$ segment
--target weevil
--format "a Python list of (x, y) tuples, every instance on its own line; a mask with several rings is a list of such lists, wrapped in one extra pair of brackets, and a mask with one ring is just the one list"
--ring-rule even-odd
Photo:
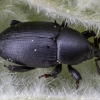
[[(69, 27), (63, 23), (60, 25), (55, 22), (45, 22), (41, 21), (25, 22), (21, 22), (13, 19), (9, 27), (0, 34), (0, 56), (5, 59), (11, 62), (18, 64), (19, 65), (7, 65), (9, 66), (4, 65), (5, 67), (14, 72), (24, 72), (32, 70), (38, 68), (46, 68), (53, 67), (55, 66), (54, 70), (50, 73), (39, 76), (39, 78), (44, 77), (46, 78), (51, 77), (56, 78), (59, 73), (61, 72), (62, 68), (62, 63), (67, 65), (69, 72), (76, 81), (76, 88), (77, 90), (79, 86), (79, 82), (82, 78), (80, 74), (77, 70), (72, 67), (72, 65), (76, 65), (90, 59), (94, 57), (97, 57), (97, 59), (95, 59), (95, 61), (98, 73), (100, 74), (100, 70), (99, 66), (97, 62), (100, 60), (100, 56), (99, 43), (100, 39), (96, 37), (95, 38), (96, 34), (95, 35), (94, 31), (86, 31), (81, 33)], [(94, 37), (94, 43), (90, 43), (88, 40), (89, 37), (93, 37), (92, 36)]]

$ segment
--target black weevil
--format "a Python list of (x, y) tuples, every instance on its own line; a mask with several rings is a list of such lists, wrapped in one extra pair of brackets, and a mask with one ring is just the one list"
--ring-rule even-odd
[[(62, 67), (62, 63), (66, 64), (68, 65), (68, 69), (70, 73), (74, 78), (76, 81), (76, 88), (80, 87), (79, 86), (79, 82), (82, 78), (79, 72), (75, 69), (72, 66), (80, 63), (86, 60), (90, 59), (94, 57), (98, 57), (97, 58), (95, 61), (98, 73), (100, 74), (100, 69), (97, 62), (100, 60), (100, 52), (98, 44), (100, 40), (100, 39), (94, 37), (97, 35), (92, 31), (86, 31), (81, 34), (77, 31), (73, 29), (66, 26), (65, 28), (64, 26), (65, 24), (60, 25), (55, 22), (22, 22), (14, 20), (13, 20), (10, 25), (10, 27), (3, 31), (0, 35), (0, 56), (5, 59), (20, 65), (16, 66), (18, 65), (8, 65), (10, 66), (3, 65), (6, 67), (10, 70), (16, 72), (23, 72), (31, 70), (37, 68), (44, 68), (53, 67), (55, 66), (54, 70), (49, 74), (45, 74), (40, 76), (39, 78), (42, 77), (53, 77), (55, 78), (61, 71)], [(87, 39), (93, 36), (94, 38), (94, 43), (90, 43)]]

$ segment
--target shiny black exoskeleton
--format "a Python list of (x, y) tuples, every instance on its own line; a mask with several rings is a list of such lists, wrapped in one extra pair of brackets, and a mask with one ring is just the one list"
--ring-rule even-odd
[[(13, 62), (20, 65), (18, 66), (14, 65), (12, 66), (8, 65), (10, 66), (3, 65), (8, 68), (9, 68), (9, 70), (16, 72), (23, 72), (31, 70), (37, 68), (46, 68), (55, 66), (54, 70), (49, 74), (45, 74), (40, 76), (39, 78), (42, 77), (53, 77), (55, 78), (61, 71), (62, 67), (62, 63), (66, 64), (68, 65), (68, 69), (72, 76), (75, 78), (77, 87), (75, 88), (78, 88), (79, 84), (79, 80), (83, 79), (82, 78), (79, 72), (72, 67), (72, 65), (78, 64), (86, 60), (90, 59), (94, 57), (95, 57), (99, 58), (95, 60), (96, 65), (99, 75), (100, 73), (100, 69), (97, 62), (100, 58), (100, 53), (98, 45), (100, 39), (95, 38), (95, 33), (92, 31), (86, 31), (81, 34), (77, 31), (73, 29), (66, 26), (65, 28), (64, 25), (66, 24), (62, 23), (62, 25), (60, 25), (55, 22), (56, 23), (50, 22), (21, 22), (14, 20), (11, 23), (9, 28), (8, 28), (0, 34), (0, 56), (5, 59), (12, 62)], [(94, 36), (94, 42), (93, 44), (88, 41), (87, 39), (92, 36)]]

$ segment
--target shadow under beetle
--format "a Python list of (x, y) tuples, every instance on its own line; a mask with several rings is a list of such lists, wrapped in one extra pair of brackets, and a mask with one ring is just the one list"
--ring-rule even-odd
[[(65, 25), (63, 22), (62, 25), (57, 24), (55, 20), (55, 22), (22, 22), (15, 20), (13, 20), (10, 25), (10, 27), (3, 31), (0, 35), (0, 56), (5, 59), (11, 62), (13, 62), (20, 65), (8, 65), (10, 66), (3, 65), (6, 67), (10, 70), (14, 72), (24, 72), (37, 68), (44, 68), (53, 67), (55, 66), (54, 70), (49, 74), (45, 74), (40, 76), (39, 78), (43, 77), (48, 78), (46, 77), (51, 77), (56, 78), (59, 73), (61, 72), (62, 68), (62, 63), (67, 64), (68, 68), (68, 69), (70, 73), (76, 81), (76, 90), (79, 86), (79, 82), (82, 78), (79, 72), (75, 69), (72, 66), (80, 63), (86, 60), (90, 59), (94, 57), (97, 57), (97, 59), (95, 59), (95, 61), (98, 73), (100, 74), (100, 69), (97, 62), (100, 60), (100, 52), (98, 44), (99, 44), (100, 40), (100, 39), (95, 37), (97, 35), (92, 31), (86, 31), (81, 34), (77, 31), (73, 29), (66, 26), (67, 27), (64, 27)], [(94, 43), (90, 43), (87, 39), (93, 36), (94, 38)]]

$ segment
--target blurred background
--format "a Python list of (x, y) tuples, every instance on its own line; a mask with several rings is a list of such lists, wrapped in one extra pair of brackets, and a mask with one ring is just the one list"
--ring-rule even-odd
[[(13, 65), (13, 63), (10, 63), (1, 58), (0, 59), (0, 100), (64, 100), (94, 100), (99, 100), (100, 92), (100, 77), (96, 69), (94, 61), (96, 58), (89, 60), (77, 65), (72, 66), (79, 71), (83, 79), (80, 82), (80, 86), (78, 90), (76, 90), (75, 81), (70, 75), (67, 68), (67, 65), (63, 65), (63, 67), (62, 71), (58, 76), (56, 79), (50, 78), (47, 79), (43, 78), (39, 79), (38, 77), (43, 74), (51, 72), (53, 68), (45, 69), (36, 69), (32, 71), (21, 73), (13, 73), (4, 67), (4, 65)], [(89, 1), (83, 0), (40, 0), (15, 0), (17, 1), (11, 0), (0, 0), (0, 34), (4, 30), (9, 27), (12, 20), (18, 20), (22, 22), (29, 21), (49, 21), (54, 22), (55, 19), (60, 25), (64, 20), (68, 25), (68, 26), (73, 28), (79, 31), (80, 32), (90, 29), (90, 30), (94, 30), (97, 34), (98, 36), (99, 32), (99, 24), (100, 18), (99, 14), (100, 14), (99, 4), (99, 0), (93, 1), (95, 0), (87, 0)], [(90, 41), (93, 42), (93, 38), (90, 39)]]

